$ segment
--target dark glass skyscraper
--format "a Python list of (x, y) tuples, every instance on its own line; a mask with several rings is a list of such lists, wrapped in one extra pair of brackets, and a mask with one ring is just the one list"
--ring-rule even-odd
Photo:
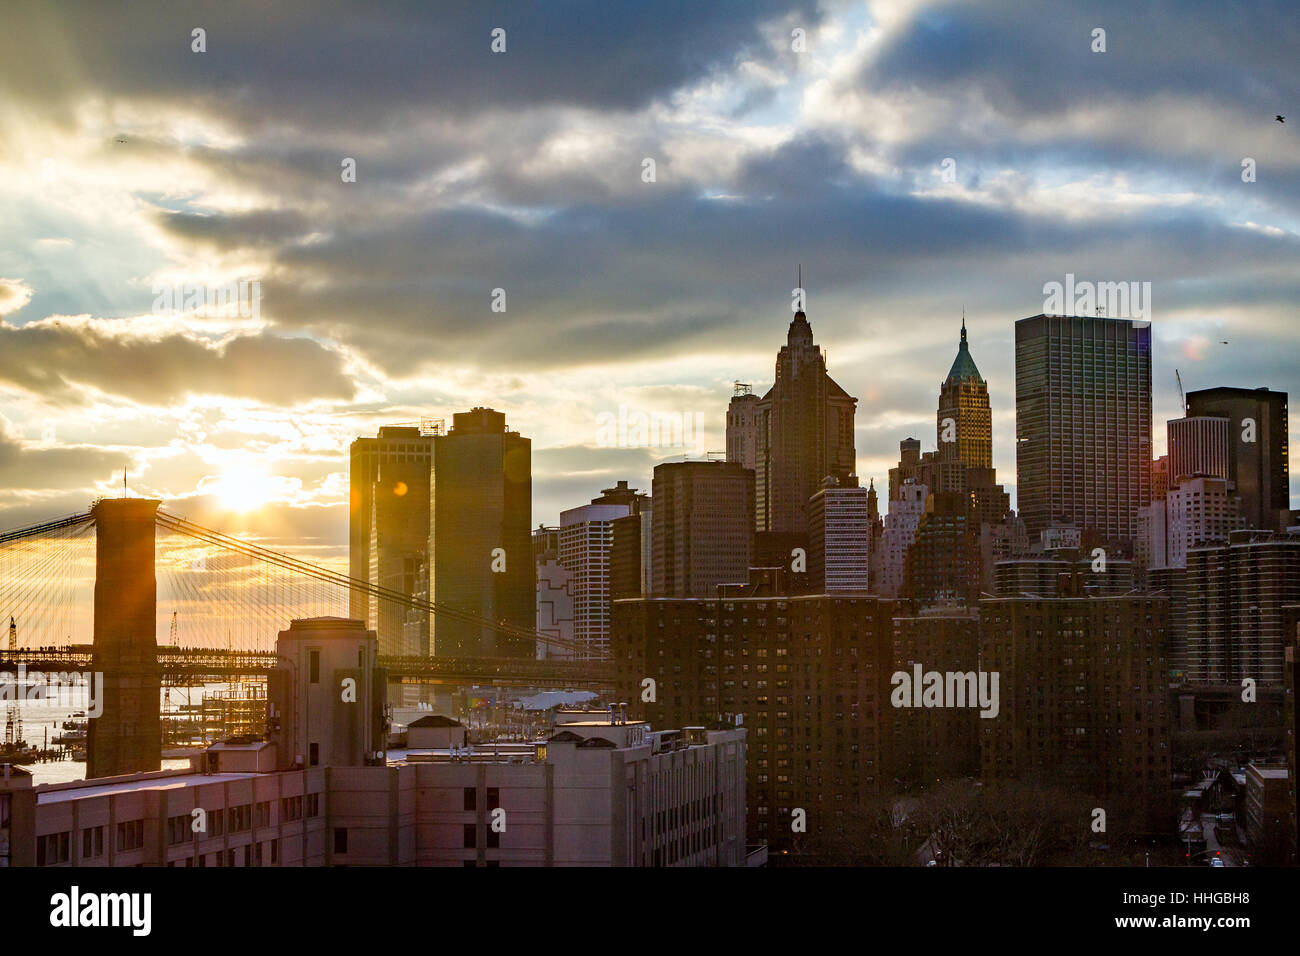
[[(409, 596), (428, 592), (429, 482), (432, 441), (431, 428), (423, 430), (415, 426), (383, 426), (375, 438), (357, 438), (350, 448), (350, 576)], [(401, 605), (356, 591), (350, 595), (350, 616), (377, 630), (380, 654), (429, 654), (428, 620), (405, 628), (407, 612)]]
[[(531, 533), (531, 441), (505, 428), (505, 415), (487, 407), (455, 414), (449, 433), (433, 437), (429, 519), (429, 590), (431, 601), (467, 611), (481, 618), (532, 631), (535, 625), (536, 585)], [(534, 656), (536, 642), (505, 635), (486, 625), (454, 619), (444, 614), (432, 617), (432, 654), (454, 657), (495, 656)]]
[(1288, 393), (1273, 391), (1266, 388), (1252, 389), (1220, 387), (1191, 392), (1187, 396), (1189, 416), (1216, 416), (1228, 419), (1227, 433), (1228, 473), (1230, 488), (1241, 499), (1241, 513), (1248, 528), (1283, 531), (1290, 523), (1288, 443)]
[(1016, 322), (1017, 491), (1019, 512), (1031, 537), (1054, 524), (1071, 524), (1101, 540), (1122, 545), (1135, 537), (1138, 510), (1151, 498), (1151, 335), (1149, 322), (1099, 317), (1037, 315)]

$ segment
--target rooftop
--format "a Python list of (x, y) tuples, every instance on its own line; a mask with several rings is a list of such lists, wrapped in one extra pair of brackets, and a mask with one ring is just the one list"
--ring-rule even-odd
[(132, 792), (181, 789), (261, 776), (255, 773), (225, 773), (203, 774), (190, 771), (165, 771), (157, 774), (112, 778), (100, 778), (103, 782), (89, 781), (79, 781), (69, 784), (54, 784), (36, 787), (38, 805), (45, 805), (88, 798), (111, 796)]

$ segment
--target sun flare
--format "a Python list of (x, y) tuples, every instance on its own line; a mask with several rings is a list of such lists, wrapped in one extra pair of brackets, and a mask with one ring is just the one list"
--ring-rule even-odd
[(223, 506), (234, 511), (245, 512), (254, 510), (267, 504), (275, 494), (276, 486), (274, 478), (264, 469), (251, 464), (237, 464), (226, 469), (218, 479), (214, 488), (214, 493)]

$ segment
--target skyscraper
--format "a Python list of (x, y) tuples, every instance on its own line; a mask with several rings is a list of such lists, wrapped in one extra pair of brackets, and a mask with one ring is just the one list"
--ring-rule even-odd
[[(939, 492), (960, 492), (966, 489), (965, 469), (974, 468), (992, 469), (992, 422), (988, 388), (969, 352), (965, 320), (963, 315), (958, 353), (941, 387), (937, 416), (938, 477), (932, 488)], [(950, 463), (961, 463), (953, 468)]]
[(869, 571), (874, 529), (869, 511), (869, 489), (861, 488), (855, 476), (841, 484), (829, 478), (810, 501), (808, 563), (809, 582), (813, 593), (855, 592), (865, 594), (869, 589)]
[(753, 394), (751, 385), (736, 382), (733, 389), (733, 396), (728, 407), (726, 429), (726, 442), (727, 460), (739, 463), (744, 467), (757, 471), (758, 465), (758, 451), (763, 442), (760, 436), (760, 426), (764, 421), (760, 406), (762, 400)]
[[(434, 425), (424, 426), (381, 426), (376, 438), (357, 438), (350, 447), (350, 576), (410, 596), (427, 590), (427, 563), (429, 539), (429, 481)], [(405, 627), (406, 611), (399, 605), (354, 591), (350, 597), (350, 616), (377, 630), (380, 654), (429, 654), (428, 615), (413, 628)]]
[(668, 597), (715, 597), (717, 584), (747, 583), (754, 531), (753, 525), (754, 473), (735, 462), (711, 461), (685, 461), (660, 464), (653, 470), (652, 567), (654, 596)]
[(921, 453), (919, 440), (909, 438), (900, 443), (900, 462), (890, 473), (891, 509), (902, 507), (908, 481), (927, 488), (929, 495), (912, 549), (917, 554), (899, 556), (907, 571), (895, 566), (886, 585), (896, 594), (899, 587), (909, 596), (925, 602), (976, 600), (981, 589), (991, 590), (993, 558), (1009, 546), (1010, 497), (997, 482), (992, 462), (992, 420), (988, 389), (969, 350), (964, 314), (957, 354), (941, 386), (936, 418), (937, 451)]
[(1259, 686), (1284, 686), (1284, 649), (1291, 635), (1284, 633), (1287, 605), (1300, 602), (1300, 535), (1252, 529), (1232, 531), (1227, 542), (1187, 550), (1186, 595), (1186, 670), (1191, 683), (1237, 684), (1246, 677), (1255, 680)]
[(1149, 322), (1097, 317), (1036, 315), (1016, 322), (1017, 490), (1019, 509), (1031, 538), (1052, 525), (1071, 524), (1104, 541), (1123, 544), (1135, 535), (1138, 511), (1151, 497), (1151, 334)]
[(1166, 491), (1172, 488), (1180, 478), (1200, 475), (1230, 480), (1231, 460), (1229, 433), (1229, 421), (1226, 417), (1212, 416), (1198, 416), (1169, 420), (1166, 424), (1168, 455), (1168, 476)]
[(628, 487), (628, 481), (619, 481), (616, 487), (604, 489), (600, 497), (593, 499), (590, 504), (562, 511), (559, 533), (559, 562), (572, 574), (574, 606), (574, 637), (580, 646), (578, 659), (604, 658), (609, 650), (610, 579), (614, 521), (632, 514), (647, 497)]
[(828, 376), (824, 354), (814, 341), (812, 330), (804, 312), (799, 310), (790, 323), (786, 343), (778, 353), (773, 387), (756, 403), (741, 394), (734, 397), (728, 414), (728, 460), (746, 467), (750, 447), (754, 445), (756, 531), (795, 536), (807, 535), (807, 503), (828, 475), (842, 481), (855, 471), (854, 419), (856, 400)]
[(1187, 396), (1189, 416), (1215, 416), (1228, 419), (1229, 488), (1241, 498), (1241, 513), (1247, 527), (1283, 531), (1290, 524), (1288, 444), (1288, 410), (1287, 393), (1262, 388), (1254, 389), (1220, 387), (1191, 392)]
[[(536, 622), (536, 583), (531, 534), (531, 441), (506, 428), (504, 414), (488, 408), (455, 414), (450, 432), (432, 438), (429, 538), (431, 600), (491, 621), (532, 631)], [(534, 656), (536, 641), (504, 635), (488, 625), (458, 620), (444, 614), (431, 617), (432, 652), (440, 656)]]

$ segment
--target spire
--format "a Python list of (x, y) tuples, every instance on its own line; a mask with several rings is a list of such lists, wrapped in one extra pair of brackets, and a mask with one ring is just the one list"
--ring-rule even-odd
[(983, 380), (969, 352), (963, 307), (962, 314), (962, 321), (958, 353), (945, 381), (946, 384), (955, 380), (963, 381), (968, 380), (983, 384)]
[(814, 344), (812, 331), (803, 308), (805, 304), (802, 283), (802, 267), (801, 262), (798, 266), (798, 274), (799, 306), (788, 329), (787, 344), (792, 346), (796, 345), (810, 346)]

